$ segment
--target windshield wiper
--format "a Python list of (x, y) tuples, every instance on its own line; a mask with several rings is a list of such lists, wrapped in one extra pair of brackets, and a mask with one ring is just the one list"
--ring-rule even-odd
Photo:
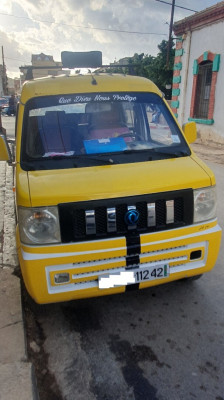
[(83, 154), (84, 155), (80, 154), (81, 155), (74, 155), (73, 158), (79, 160), (79, 159), (89, 161), (89, 160), (93, 160), (105, 164), (105, 163), (109, 165), (112, 164), (114, 164), (114, 160), (111, 158), (105, 158), (101, 156), (101, 154), (95, 156), (91, 156)]
[(58, 154), (56, 155), (55, 155), (44, 157), (33, 158), (32, 160), (30, 159), (27, 161), (40, 161), (59, 160), (70, 160), (74, 159), (79, 160), (79, 159), (89, 161), (87, 160), (92, 160), (104, 163), (110, 164), (114, 164), (114, 160), (111, 158), (104, 158), (100, 156), (102, 155), (95, 156), (91, 156), (84, 154), (74, 155), (68, 155)]
[(33, 157), (27, 157), (27, 159), (26, 161), (30, 162), (34, 161), (57, 160), (67, 159), (71, 159), (75, 156), (73, 155), (56, 154), (54, 155), (49, 156)]
[(131, 148), (133, 149), (128, 149), (124, 150), (121, 152), (119, 153), (124, 154), (131, 154), (136, 153), (134, 154), (139, 153), (148, 152), (152, 149), (151, 148), (139, 149)]
[(165, 149), (159, 148), (153, 148), (155, 149), (151, 149), (152, 153), (160, 155), (170, 156), (174, 158), (177, 158), (183, 156), (188, 156), (191, 154), (186, 150), (175, 150), (164, 148)]

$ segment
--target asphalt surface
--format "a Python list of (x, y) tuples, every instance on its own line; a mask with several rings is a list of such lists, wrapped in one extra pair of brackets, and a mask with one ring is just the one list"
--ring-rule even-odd
[(2, 126), (6, 129), (7, 137), (10, 139), (14, 139), (15, 137), (15, 116), (3, 116), (2, 114)]
[[(223, 239), (221, 249), (215, 269), (195, 282), (178, 282), (149, 289), (113, 296), (52, 305), (42, 307), (30, 306), (24, 296), (24, 304), (28, 350), (29, 356), (35, 367), (40, 400), (118, 400), (195, 400), (224, 400), (224, 338), (223, 334), (224, 324), (224, 276), (223, 272), (224, 244)], [(223, 229), (224, 165), (208, 163), (216, 174), (218, 193), (218, 214), (219, 222)], [(9, 128), (12, 127), (14, 117), (9, 117), (7, 121)]]

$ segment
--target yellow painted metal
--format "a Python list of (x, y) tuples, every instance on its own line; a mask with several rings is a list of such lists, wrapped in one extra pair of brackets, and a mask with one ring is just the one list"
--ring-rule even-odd
[[(221, 235), (222, 233), (220, 228), (216, 233), (210, 233), (203, 235), (203, 240), (206, 240), (208, 246), (208, 250), (206, 262), (205, 266), (195, 269), (193, 268), (190, 270), (185, 271), (185, 270), (179, 272), (172, 274), (172, 280), (170, 277), (162, 280), (158, 283), (158, 281), (150, 281), (148, 285), (148, 283), (140, 283), (140, 289), (142, 289), (150, 286), (154, 286), (172, 281), (186, 278), (197, 275), (203, 274), (213, 269), (215, 265), (217, 258), (221, 242)], [(199, 239), (199, 237), (195, 238), (195, 237), (189, 238), (184, 242), (185, 244), (196, 243)], [(172, 270), (172, 265), (171, 268)]]
[[(69, 283), (77, 283), (97, 279), (98, 275), (97, 272), (94, 276), (94, 272), (96, 272), (103, 269), (107, 274), (107, 270), (110, 270), (123, 267), (123, 269), (126, 265), (126, 261), (124, 257), (120, 259), (111, 259), (111, 262), (108, 264), (103, 264), (95, 262), (95, 265), (86, 267), (85, 264), (79, 265), (81, 264), (76, 264), (72, 270), (72, 267), (71, 267), (67, 269), (63, 269), (63, 272), (68, 273), (69, 273), (70, 277), (70, 279)], [(51, 271), (50, 273), (51, 285), (53, 286), (57, 286), (57, 284), (55, 284), (54, 276), (59, 272), (57, 271)], [(82, 274), (86, 274), (90, 273), (91, 271), (91, 276), (87, 277), (82, 277)], [(104, 256), (105, 258), (105, 254), (104, 252)], [(74, 262), (74, 258), (73, 256), (73, 260)]]
[(21, 145), (21, 141), (23, 125), (24, 109), (24, 105), (20, 103), (18, 108), (17, 115), (16, 132), (16, 153), (15, 157), (16, 159), (16, 163), (18, 164), (20, 163)]
[(28, 176), (26, 171), (22, 170), (19, 163), (16, 163), (16, 170), (15, 174), (16, 180), (16, 198), (17, 206), (20, 205), (24, 207), (29, 207), (31, 206), (30, 197), (30, 193), (28, 180)]
[[(156, 233), (145, 234), (141, 235), (141, 240), (142, 252), (146, 253), (146, 252), (160, 249), (161, 232), (154, 232)], [(198, 237), (203, 231), (208, 231), (217, 226), (217, 219), (212, 221), (208, 221), (204, 223), (198, 224), (194, 224), (190, 226), (185, 227), (183, 231), (182, 231), (184, 236), (193, 236)], [(163, 240), (167, 242), (167, 246), (166, 249), (173, 248), (173, 239), (178, 247), (182, 245), (178, 241), (178, 236), (174, 230), (168, 230), (162, 232)], [(179, 229), (178, 232), (179, 235)], [(182, 232), (181, 235), (182, 237)]]
[(72, 94), (73, 95), (77, 93), (114, 92), (152, 92), (156, 93), (161, 97), (161, 93), (154, 83), (147, 79), (128, 75), (113, 75), (106, 74), (94, 75), (97, 85), (93, 84), (93, 79), (91, 73), (86, 75), (80, 75), (52, 77), (42, 78), (26, 82), (23, 87), (20, 100), (22, 104), (25, 104), (30, 98), (43, 96)]
[[(70, 169), (41, 171), (32, 171), (28, 172), (31, 201), (32, 206), (38, 206), (55, 205), (62, 202), (79, 201), (88, 201), (88, 200), (130, 196), (189, 188), (198, 188), (208, 186), (211, 184), (212, 173), (199, 168), (194, 159), (190, 157), (185, 157), (166, 160), (161, 160), (139, 163), (122, 164)], [(24, 205), (20, 203), (18, 198), (18, 204)]]
[[(113, 92), (153, 92), (161, 96), (160, 91), (152, 82), (144, 78), (126, 76), (108, 75), (95, 75), (97, 85), (92, 85), (92, 75), (49, 78), (43, 78), (25, 83), (22, 91), (17, 121), (16, 144), (16, 196), (17, 206), (30, 207), (49, 206), (61, 203), (134, 196), (150, 193), (165, 192), (191, 188), (195, 189), (216, 184), (213, 172), (192, 152), (191, 156), (185, 157), (130, 164), (110, 165), (59, 170), (23, 171), (20, 166), (21, 141), (24, 109), (24, 105), (32, 98), (43, 96), (72, 94), (73, 97), (76, 93)], [(57, 271), (50, 272), (50, 285), (55, 288), (60, 286), (54, 283), (54, 273), (69, 272), (71, 280), (68, 284), (92, 280), (95, 272), (114, 268), (125, 267), (125, 258), (127, 254), (126, 241), (125, 237), (112, 239), (66, 244), (39, 246), (26, 246), (20, 243), (19, 233), (17, 225), (17, 247), (23, 278), (28, 291), (37, 303), (57, 302), (124, 292), (125, 286), (101, 290), (97, 287), (79, 290), (70, 290), (49, 294), (47, 284), (46, 267), (55, 266)], [(188, 227), (155, 233), (141, 235), (141, 254), (143, 262), (161, 260), (161, 254), (156, 256), (156, 251), (162, 251), (166, 248), (166, 254), (172, 258), (172, 248), (181, 247), (175, 252), (178, 257), (184, 255), (189, 263), (189, 250), (182, 251), (180, 248), (193, 243), (202, 253), (201, 258), (205, 257), (205, 249), (196, 244), (205, 241), (208, 245), (208, 252), (206, 265), (198, 271), (193, 269), (187, 272), (187, 276), (206, 272), (214, 266), (218, 253), (221, 237), (221, 229), (211, 230), (217, 227), (217, 221), (194, 225)], [(161, 284), (186, 277), (186, 272), (182, 271), (174, 274), (167, 279), (140, 284), (140, 288)], [(84, 279), (80, 276), (76, 280), (74, 274), (93, 272), (93, 277)], [(79, 263), (91, 263), (84, 266)], [(170, 268), (177, 264), (173, 262)], [(66, 287), (66, 283), (59, 287)]]
[[(58, 256), (66, 256), (67, 262), (73, 262), (74, 257), (72, 253), (76, 253), (76, 262), (85, 262), (96, 259), (99, 260), (103, 260), (107, 254), (106, 258), (110, 258), (125, 257), (127, 254), (126, 245), (126, 241), (124, 237), (121, 238), (82, 242), (70, 244), (66, 244), (46, 246), (27, 246), (22, 244), (21, 247), (24, 252), (28, 253), (31, 259), (36, 253), (44, 259), (46, 255), (57, 259)], [(96, 258), (92, 257), (94, 253)], [(18, 242), (18, 243), (20, 247), (20, 243)]]
[[(105, 264), (99, 261), (98, 267), (98, 271), (105, 271), (111, 267), (120, 267), (125, 265), (123, 260), (116, 262), (113, 258), (114, 254), (111, 248), (111, 252), (102, 245), (102, 254), (87, 251), (87, 257), (78, 255), (70, 256), (71, 251), (78, 251), (77, 246), (75, 244), (63, 246), (63, 254), (57, 253), (59, 246), (44, 246), (44, 250), (46, 257), (35, 259), (35, 254), (39, 256), (41, 247), (21, 246), (17, 230), (17, 237), (18, 253), (22, 272), (26, 287), (32, 297), (39, 303), (57, 302), (88, 297), (94, 297), (124, 292), (125, 286), (102, 290), (97, 287), (79, 290), (66, 291), (67, 284), (61, 285), (51, 285), (54, 287), (59, 286), (64, 288), (64, 292), (49, 294), (47, 286), (46, 271), (46, 266), (56, 266), (57, 273), (66, 272), (70, 274), (85, 273), (90, 271), (84, 266), (79, 266), (80, 261), (96, 262), (97, 266), (97, 260), (105, 260)], [(141, 252), (142, 262), (152, 261), (161, 261), (161, 253), (165, 248), (167, 258), (186, 256), (186, 259), (184, 263), (180, 261), (171, 263), (171, 268), (178, 264), (183, 266), (183, 270), (171, 275), (167, 278), (160, 280), (150, 281), (140, 284), (140, 288), (144, 288), (165, 283), (203, 273), (207, 272), (214, 267), (217, 257), (221, 240), (221, 230), (218, 226), (216, 220), (210, 223), (194, 226), (163, 232), (141, 235)], [(184, 267), (186, 263), (191, 263), (189, 256), (189, 250), (185, 246), (195, 244), (193, 250), (202, 249), (202, 254), (199, 260), (204, 257), (205, 261), (205, 265), (200, 268), (185, 271)], [(28, 249), (31, 259), (24, 260), (24, 251), (28, 252)], [(122, 242), (118, 239), (117, 243), (113, 242), (115, 246), (119, 246)], [(121, 252), (121, 257), (127, 253), (124, 248)], [(93, 274), (92, 280), (98, 276), (94, 274), (94, 268), (92, 268)], [(54, 273), (51, 273), (51, 284), (54, 279)], [(75, 279), (71, 278), (72, 282), (76, 283), (80, 281)], [(200, 243), (205, 243), (206, 249)], [(175, 254), (173, 250), (179, 248)], [(99, 240), (98, 247), (102, 244)], [(66, 256), (66, 248), (69, 255)], [(66, 264), (72, 264), (66, 268)], [(110, 266), (107, 262), (111, 262)], [(50, 255), (52, 251), (52, 258)]]
[(0, 161), (9, 161), (10, 158), (9, 155), (5, 139), (1, 134), (0, 137)]
[(216, 181), (215, 180), (215, 176), (211, 169), (197, 156), (192, 152), (192, 160), (193, 158), (195, 162), (207, 173), (211, 180), (211, 185), (215, 185)]
[(188, 143), (190, 144), (195, 142), (197, 138), (197, 132), (196, 123), (192, 121), (193, 122), (190, 122), (186, 123), (183, 127), (184, 134), (186, 139), (187, 139)]

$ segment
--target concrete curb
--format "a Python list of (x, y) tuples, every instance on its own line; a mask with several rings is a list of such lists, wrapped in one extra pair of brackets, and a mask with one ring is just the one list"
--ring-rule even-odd
[(0, 278), (1, 282), (0, 293), (0, 344), (0, 400), (38, 400), (38, 395), (34, 370), (32, 363), (28, 362), (26, 348), (23, 316), (21, 300), (21, 290), (20, 279), (14, 274), (15, 270), (18, 266), (18, 260), (16, 251), (15, 236), (14, 196), (12, 191), (13, 181), (13, 169), (4, 162), (0, 162)]

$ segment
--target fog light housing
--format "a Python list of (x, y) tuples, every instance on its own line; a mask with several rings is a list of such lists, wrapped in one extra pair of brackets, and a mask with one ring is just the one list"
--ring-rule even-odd
[(194, 260), (199, 259), (202, 257), (202, 251), (200, 250), (194, 250), (196, 251), (192, 251), (190, 254), (190, 260)]
[(54, 280), (56, 284), (60, 284), (67, 283), (71, 280), (70, 279), (69, 273), (59, 273), (54, 275)]

